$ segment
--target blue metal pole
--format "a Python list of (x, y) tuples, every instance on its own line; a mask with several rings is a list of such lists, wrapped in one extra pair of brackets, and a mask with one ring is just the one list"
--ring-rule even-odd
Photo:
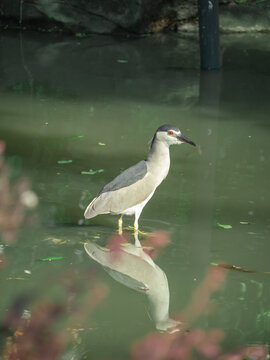
[(219, 46), (219, 13), (218, 15), (219, 0), (198, 0), (199, 20), (200, 45), (201, 67), (202, 70), (215, 70), (220, 69), (221, 65), (220, 53)]

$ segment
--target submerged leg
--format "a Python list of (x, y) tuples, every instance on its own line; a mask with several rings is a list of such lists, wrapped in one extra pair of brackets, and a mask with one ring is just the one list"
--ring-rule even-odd
[(135, 214), (134, 228), (134, 233), (137, 233), (139, 228), (138, 223), (138, 219)]
[(142, 209), (141, 209), (135, 213), (134, 229), (134, 235), (138, 235), (139, 234), (149, 236), (150, 234), (150, 233), (142, 231), (139, 230), (138, 220), (142, 211)]
[(141, 244), (138, 237), (138, 231), (134, 231), (135, 246), (138, 248), (142, 248)]
[(139, 229), (138, 221), (142, 210), (141, 208), (138, 212), (138, 209), (136, 213), (135, 213), (134, 228), (134, 233), (138, 233)]
[(123, 219), (122, 221), (123, 216), (122, 214), (118, 220), (118, 234), (121, 235), (122, 235), (122, 227)]

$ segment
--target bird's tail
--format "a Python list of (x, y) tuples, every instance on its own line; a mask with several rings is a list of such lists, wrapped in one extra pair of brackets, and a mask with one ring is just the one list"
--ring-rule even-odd
[(87, 219), (93, 218), (94, 217), (99, 214), (95, 211), (95, 207), (94, 206), (96, 198), (95, 197), (87, 207), (84, 213), (84, 217)]

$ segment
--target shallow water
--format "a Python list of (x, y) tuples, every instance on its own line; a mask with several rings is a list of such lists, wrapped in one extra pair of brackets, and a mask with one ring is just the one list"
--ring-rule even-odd
[[(193, 291), (203, 278), (206, 270), (211, 262), (225, 263), (256, 271), (252, 273), (229, 270), (224, 286), (213, 296), (216, 302), (215, 310), (195, 323), (203, 329), (220, 328), (226, 332), (224, 347), (228, 349), (245, 344), (270, 344), (270, 290), (269, 273), (269, 252), (270, 212), (269, 205), (270, 101), (270, 57), (269, 36), (227, 36), (222, 38), (223, 69), (220, 73), (200, 74), (197, 39), (172, 36), (149, 37), (135, 40), (100, 37), (92, 37), (88, 39), (66, 38), (53, 35), (7, 33), (0, 36), (1, 51), (0, 78), (0, 139), (7, 143), (7, 157), (17, 171), (31, 179), (33, 189), (39, 197), (38, 220), (32, 228), (27, 227), (20, 230), (17, 244), (3, 248), (10, 262), (2, 271), (1, 279), (23, 277), (24, 281), (1, 281), (2, 291), (6, 296), (0, 298), (1, 319), (16, 294), (27, 293), (57, 301), (64, 299), (63, 291), (52, 282), (64, 273), (80, 275), (90, 268), (96, 270), (99, 278), (109, 289), (108, 295), (87, 321), (77, 343), (70, 348), (69, 358), (127, 358), (132, 343), (156, 328), (148, 313), (148, 304), (145, 296), (123, 286), (107, 275), (84, 251), (83, 242), (90, 240), (103, 245), (116, 230), (117, 218), (109, 215), (97, 217), (85, 223), (83, 219), (83, 211), (89, 200), (108, 182), (122, 170), (146, 157), (151, 139), (156, 128), (165, 123), (172, 123), (197, 144), (196, 149), (186, 144), (171, 148), (171, 170), (143, 211), (139, 223), (142, 230), (149, 232), (160, 230), (168, 231), (171, 242), (156, 260), (157, 264), (167, 275), (170, 291), (170, 314), (178, 313), (188, 304)], [(36, 260), (51, 256), (64, 256), (62, 261), (40, 262)], [(105, 171), (92, 175), (80, 174), (90, 169)], [(133, 219), (125, 216), (124, 225), (132, 225)], [(217, 223), (231, 225), (231, 229), (220, 228)], [(58, 160), (73, 160), (68, 164), (57, 164)], [(27, 275), (23, 270), (30, 270), (32, 275)]]

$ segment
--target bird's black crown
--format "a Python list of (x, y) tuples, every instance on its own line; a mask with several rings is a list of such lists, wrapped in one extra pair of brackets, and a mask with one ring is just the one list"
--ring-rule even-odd
[(173, 130), (178, 132), (179, 130), (180, 129), (172, 125), (171, 125), (166, 124), (161, 126), (155, 131), (158, 132), (166, 132), (170, 130)]
[(152, 139), (150, 148), (152, 148), (154, 141), (155, 141), (157, 132), (166, 132), (170, 130), (173, 130), (178, 132), (179, 130), (178, 128), (172, 125), (165, 124), (165, 125), (160, 126), (156, 131)]

